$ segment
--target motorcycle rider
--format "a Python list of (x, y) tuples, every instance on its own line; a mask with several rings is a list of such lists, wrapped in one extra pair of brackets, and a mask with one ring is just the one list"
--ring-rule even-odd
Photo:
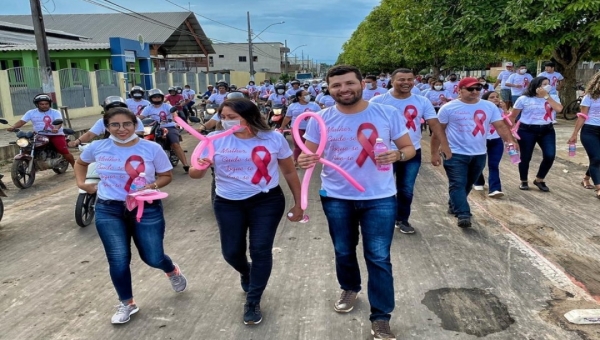
[(329, 85), (325, 82), (323, 82), (320, 84), (321, 92), (316, 96), (315, 101), (315, 103), (319, 104), (320, 103), (320, 99), (325, 95), (325, 90), (327, 90), (328, 86)]
[(125, 101), (129, 110), (133, 112), (136, 116), (140, 114), (145, 106), (151, 105), (149, 104), (151, 103), (143, 98), (145, 93), (144, 89), (139, 86), (135, 86), (131, 88), (129, 93), (130, 97)]
[(312, 98), (314, 99), (321, 91), (320, 87), (319, 86), (319, 81), (317, 80), (312, 80), (312, 85), (313, 86), (309, 87), (309, 92)]
[(232, 92), (237, 91), (238, 88), (237, 87), (235, 84), (231, 84), (229, 87), (229, 92)]
[(220, 82), (218, 83), (217, 84), (217, 88), (218, 92), (213, 94), (208, 98), (207, 103), (208, 104), (212, 104), (221, 105), (221, 104), (225, 99), (228, 93), (228, 89), (229, 87), (227, 83), (225, 82)]
[[(98, 136), (105, 136), (108, 131), (104, 123), (104, 119), (100, 118), (88, 131), (73, 141), (68, 142), (68, 147), (76, 147), (82, 144), (87, 143), (91, 141)], [(130, 105), (121, 97), (117, 96), (109, 96), (104, 100), (103, 104), (103, 108), (105, 113), (111, 109), (117, 107), (121, 107), (128, 108), (130, 111), (131, 109)], [(143, 137), (144, 129), (144, 125), (137, 114), (137, 123), (135, 133)]]
[(203, 94), (203, 97), (207, 97), (207, 98), (211, 96), (211, 95), (215, 93), (214, 86), (211, 84), (210, 83), (207, 87), (207, 91)]
[(275, 87), (275, 92), (270, 95), (267, 101), (266, 105), (272, 107), (276, 105), (283, 105), (285, 106), (287, 102), (285, 94), (285, 85), (283, 84), (277, 84)]
[(62, 125), (52, 125), (51, 122), (57, 119), (62, 119), (61, 112), (51, 108), (52, 100), (49, 94), (42, 93), (37, 95), (33, 98), (33, 102), (37, 108), (27, 111), (23, 117), (11, 127), (6, 130), (10, 132), (20, 128), (28, 122), (31, 121), (33, 126), (33, 130), (38, 134), (46, 136), (59, 154), (60, 154), (74, 167), (75, 160), (73, 156), (69, 151), (63, 130)]
[(173, 114), (171, 111), (172, 106), (169, 104), (164, 102), (165, 97), (163, 93), (160, 89), (151, 89), (148, 93), (151, 105), (145, 108), (140, 116), (141, 119), (150, 118), (160, 123), (160, 127), (168, 129), (167, 138), (170, 146), (184, 166), (182, 167), (186, 173), (189, 171), (189, 165), (185, 156), (184, 152), (179, 143), (180, 135), (179, 129), (177, 129), (173, 120)]
[(266, 101), (267, 101), (270, 95), (274, 92), (274, 88), (273, 85), (270, 84), (270, 80), (266, 79), (263, 86), (261, 86), (260, 90), (259, 99)]
[(184, 107), (184, 112), (187, 111), (187, 115), (188, 117), (194, 113), (192, 108), (195, 103), (194, 99), (196, 94), (194, 90), (191, 89), (190, 85), (185, 85), (182, 94), (184, 98), (185, 102)]
[(183, 102), (185, 101), (183, 96), (179, 91), (178, 87), (173, 87), (173, 86), (168, 88), (168, 90), (169, 94), (165, 97), (165, 102), (168, 102), (171, 106), (176, 107), (177, 111), (178, 111), (179, 115), (187, 121), (188, 120), (188, 116), (184, 114), (183, 107)]
[(291, 88), (290, 89), (286, 91), (286, 96), (288, 99), (289, 101), (290, 97), (297, 95), (296, 94), (300, 89), (300, 83), (298, 80), (294, 80), (289, 84), (291, 84)]

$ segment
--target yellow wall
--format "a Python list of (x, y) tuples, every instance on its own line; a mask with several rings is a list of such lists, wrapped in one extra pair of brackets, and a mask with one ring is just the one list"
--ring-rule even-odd
[[(247, 86), (249, 81), (250, 81), (250, 73), (248, 72), (234, 71), (230, 71), (230, 83), (233, 84), (237, 85), (239, 87), (243, 87)], [(266, 73), (262, 72), (257, 72), (255, 75), (255, 82), (258, 86), (262, 80), (263, 82), (266, 78)]]

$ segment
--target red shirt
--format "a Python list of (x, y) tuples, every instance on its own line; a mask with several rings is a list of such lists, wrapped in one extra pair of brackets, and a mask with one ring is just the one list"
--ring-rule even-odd
[(165, 96), (166, 101), (172, 106), (178, 107), (176, 108), (179, 110), (183, 109), (182, 108), (182, 106), (177, 104), (179, 103), (179, 102), (184, 100), (184, 98), (181, 94), (171, 95), (170, 94)]

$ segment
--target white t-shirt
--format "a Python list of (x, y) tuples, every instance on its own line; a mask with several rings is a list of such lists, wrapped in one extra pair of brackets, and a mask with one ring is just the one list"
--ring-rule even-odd
[(331, 95), (324, 95), (320, 100), (318, 103), (324, 105), (325, 107), (326, 108), (334, 106), (336, 102), (335, 101)]
[[(309, 103), (304, 105), (299, 103), (292, 103), (288, 108), (286, 113), (286, 117), (291, 117), (291, 125), (292, 127), (297, 117), (301, 114), (308, 111), (313, 112), (318, 112), (322, 109), (318, 105), (313, 102), (309, 102)], [(300, 124), (299, 129), (306, 129), (307, 122), (311, 119), (304, 119)]]
[(272, 85), (262, 85), (264, 86), (260, 87), (260, 97), (262, 98), (264, 97), (268, 98), (274, 91), (274, 86)]
[(297, 92), (301, 90), (300, 88), (296, 89), (291, 88), (287, 90), (285, 94), (286, 94), (287, 98), (290, 98), (292, 96), (296, 96)]
[(538, 77), (541, 76), (548, 78), (549, 82), (552, 87), (552, 91), (551, 89), (550, 94), (557, 94), (556, 86), (558, 85), (558, 82), (563, 80), (565, 78), (558, 72), (549, 73), (545, 71), (538, 74)]
[(131, 184), (134, 178), (142, 172), (146, 173), (146, 179), (147, 183), (151, 183), (155, 182), (156, 173), (163, 173), (171, 170), (172, 166), (166, 154), (158, 143), (140, 139), (135, 145), (127, 147), (117, 146), (111, 139), (105, 139), (93, 142), (80, 154), (80, 159), (87, 163), (96, 163), (96, 171), (99, 175), (100, 179), (98, 186), (98, 197), (105, 200), (112, 200), (125, 201)]
[(318, 122), (314, 119), (309, 120), (304, 137), (309, 141), (315, 143), (326, 143), (323, 157), (339, 166), (347, 172), (359, 183), (365, 188), (365, 192), (360, 192), (353, 186), (339, 173), (331, 167), (323, 166), (321, 174), (322, 186), (322, 195), (341, 199), (354, 200), (364, 200), (385, 198), (395, 195), (396, 189), (393, 171), (379, 171), (374, 160), (373, 148), (376, 138), (382, 138), (389, 148), (391, 142), (405, 135), (407, 131), (401, 120), (392, 118), (399, 114), (395, 108), (390, 106), (376, 103), (369, 103), (366, 110), (352, 114), (345, 114), (338, 111), (336, 106), (319, 111), (327, 127), (327, 141), (321, 141), (320, 128)]
[(501, 81), (500, 86), (501, 90), (504, 89), (511, 89), (505, 85), (508, 79), (514, 72), (508, 70), (504, 70), (500, 72), (497, 79)]
[(324, 92), (320, 92), (316, 97), (315, 99), (315, 103), (319, 103), (321, 98), (325, 95)]
[(417, 95), (421, 95), (421, 91), (415, 86), (414, 85), (411, 89), (411, 93)]
[[(93, 133), (97, 136), (103, 136), (106, 131), (107, 131), (102, 118), (97, 121), (96, 122), (89, 131)], [(138, 118), (135, 119), (137, 119), (137, 123), (135, 132), (137, 133), (139, 132), (143, 133), (144, 131), (144, 126), (142, 121)]]
[(311, 85), (308, 90), (311, 96), (312, 96), (316, 97), (321, 91), (321, 89), (319, 85), (315, 86), (317, 87)]
[[(500, 138), (500, 136), (495, 128), (492, 124), (490, 124), (488, 133), (487, 138), (488, 140)], [(501, 116), (505, 113), (503, 111), (502, 109), (498, 107), (499, 112)]]
[(582, 100), (580, 106), (589, 107), (588, 114), (588, 119), (584, 123), (587, 124), (596, 126), (600, 126), (600, 98), (596, 99), (592, 99), (590, 95), (586, 94)]
[(216, 93), (215, 93), (210, 96), (208, 100), (209, 101), (213, 103), (218, 105), (222, 104), (228, 94), (228, 92), (224, 94)]
[(286, 99), (285, 95), (278, 95), (274, 93), (270, 95), (268, 99), (269, 100), (271, 101), (273, 105), (279, 104), (282, 105), (286, 105), (287, 100)]
[(182, 92), (182, 96), (187, 100), (194, 101), (195, 97), (195, 91), (191, 89), (184, 89)]
[(439, 90), (430, 90), (432, 89), (425, 91), (422, 95), (430, 101), (434, 107), (434, 108), (438, 108), (442, 106), (445, 102), (445, 99), (451, 99), (451, 94), (447, 91), (443, 89), (438, 91)]
[[(421, 144), (420, 144), (422, 136), (421, 131), (421, 119), (427, 120), (432, 119), (437, 119), (437, 115), (433, 106), (427, 98), (419, 95), (412, 95), (405, 99), (397, 99), (389, 92), (388, 92), (380, 96), (372, 98), (369, 102), (389, 105), (395, 107), (400, 115), (396, 117), (396, 118), (401, 120), (408, 130), (412, 143), (417, 150), (421, 148)], [(394, 143), (391, 144), (392, 149), (397, 149)]]
[[(272, 131), (266, 132), (260, 131), (255, 138), (242, 139), (232, 135), (213, 140), (215, 150), (214, 161), (216, 188), (216, 194), (230, 200), (242, 200), (263, 192), (267, 192), (279, 184), (279, 169), (278, 160), (285, 159), (293, 155), (287, 141), (282, 134)], [(206, 157), (209, 151), (205, 150), (201, 157)], [(218, 131), (209, 134), (209, 136), (224, 132)]]
[(519, 96), (523, 94), (526, 90), (529, 84), (533, 78), (529, 73), (524, 74), (524, 75), (517, 73), (513, 73), (508, 79), (506, 82), (515, 85), (520, 85), (524, 86), (522, 88), (510, 87), (512, 96)]
[(446, 125), (446, 134), (452, 153), (464, 155), (482, 155), (487, 153), (486, 142), (491, 123), (502, 120), (502, 117), (497, 107), (489, 101), (481, 100), (474, 104), (467, 104), (459, 100), (453, 100), (440, 108), (438, 115), (439, 122)]
[[(554, 116), (555, 114), (550, 104), (543, 98), (535, 97), (521, 96), (516, 101), (514, 105), (514, 109), (521, 109), (521, 114), (520, 121), (525, 124), (536, 125), (545, 125), (552, 124), (555, 120)], [(557, 100), (557, 97), (552, 96), (553, 99)]]
[(365, 86), (365, 89), (363, 89), (362, 96), (363, 99), (368, 101), (372, 98), (377, 96), (382, 95), (388, 92), (388, 90), (384, 88), (368, 89)]
[(150, 102), (144, 99), (137, 101), (132, 98), (129, 98), (125, 100), (128, 107), (128, 109), (137, 115), (141, 114), (141, 113), (143, 109), (141, 108), (149, 106), (152, 104)]
[[(27, 122), (32, 121), (33, 130), (41, 134), (46, 135), (64, 135), (63, 128), (60, 128), (57, 133), (53, 133), (50, 131), (54, 128), (51, 122), (57, 119), (62, 119), (61, 113), (57, 110), (50, 108), (47, 112), (42, 112), (37, 109), (28, 110), (25, 114), (20, 120)], [(46, 132), (40, 132), (43, 130), (49, 130)]]
[(245, 89), (247, 89), (249, 94), (252, 94), (258, 91), (258, 87), (255, 85), (249, 85), (245, 87), (247, 88)]
[(383, 80), (380, 78), (378, 78), (376, 82), (378, 87), (385, 88), (386, 90), (390, 80), (385, 78)]
[(455, 82), (449, 81), (448, 81), (443, 84), (445, 90), (450, 94), (450, 98), (453, 99), (459, 98), (458, 97), (459, 93), (459, 89), (458, 87), (459, 81), (453, 81)]
[(171, 105), (167, 103), (163, 103), (160, 107), (156, 107), (153, 105), (148, 106), (143, 110), (141, 115), (147, 118), (149, 118), (159, 122), (161, 125), (161, 127), (173, 127), (177, 124), (173, 121), (174, 118), (172, 113), (170, 113)]

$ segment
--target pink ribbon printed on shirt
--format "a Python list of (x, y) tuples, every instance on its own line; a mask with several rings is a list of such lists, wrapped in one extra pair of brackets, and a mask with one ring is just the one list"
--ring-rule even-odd
[[(124, 168), (129, 177), (128, 181), (126, 183), (124, 188), (127, 192), (131, 192), (131, 185), (134, 179), (139, 176), (139, 174), (145, 171), (145, 167), (144, 160), (141, 156), (136, 155), (132, 155), (127, 159), (125, 163)], [(134, 168), (132, 163), (136, 161), (140, 163)]]
[(550, 104), (546, 101), (544, 105), (545, 113), (544, 117), (543, 118), (545, 121), (552, 120), (552, 112), (553, 110)]
[(43, 118), (44, 126), (43, 130), (53, 130), (52, 119), (50, 116), (46, 115)]
[(479, 133), (481, 133), (483, 137), (484, 135), (485, 137), (485, 128), (484, 126), (486, 118), (486, 113), (482, 110), (476, 110), (474, 114), (474, 121), (476, 126), (472, 132), (472, 133), (474, 137)]
[(415, 122), (415, 117), (416, 119), (418, 115), (418, 111), (417, 108), (413, 105), (407, 105), (404, 111), (404, 115), (406, 119), (406, 126), (410, 131), (411, 127), (415, 132), (417, 128)]
[[(272, 178), (269, 174), (268, 169), (268, 165), (271, 160), (271, 155), (269, 151), (266, 147), (262, 146), (257, 146), (252, 150), (251, 154), (252, 162), (258, 167), (252, 179), (252, 183), (256, 185), (260, 182), (262, 178), (265, 178), (267, 185)], [(262, 158), (259, 154), (259, 152), (264, 152), (264, 156)]]
[[(371, 158), (374, 163), (376, 162), (374, 156), (374, 152), (373, 148), (376, 143), (376, 139), (378, 138), (378, 133), (376, 128), (373, 124), (369, 123), (364, 123), (359, 126), (357, 133), (357, 137), (358, 141), (363, 148), (360, 153), (356, 161), (356, 162), (361, 168), (367, 159), (367, 158)], [(366, 130), (372, 130), (371, 135), (367, 138), (363, 131)]]

